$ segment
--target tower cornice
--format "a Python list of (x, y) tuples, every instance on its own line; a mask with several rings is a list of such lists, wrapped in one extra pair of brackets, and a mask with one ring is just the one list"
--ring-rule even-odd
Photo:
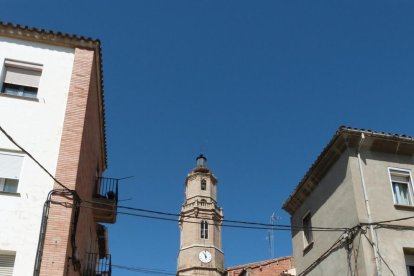
[(186, 183), (188, 183), (188, 181), (194, 180), (197, 176), (208, 177), (209, 177), (214, 181), (212, 182), (215, 186), (218, 182), (218, 180), (215, 176), (211, 171), (205, 172), (201, 172), (192, 170), (187, 176), (186, 179)]

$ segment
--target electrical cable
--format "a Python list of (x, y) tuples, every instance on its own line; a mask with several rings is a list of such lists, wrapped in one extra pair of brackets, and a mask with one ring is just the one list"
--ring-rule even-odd
[[(214, 219), (204, 218), (202, 219), (214, 221), (215, 222), (211, 224), (225, 227), (236, 228), (248, 229), (267, 230), (280, 230), (290, 231), (294, 228), (287, 226), (280, 227), (273, 225), (269, 224), (266, 226), (255, 225), (255, 226), (238, 225), (228, 224), (233, 222), (229, 221), (223, 220), (224, 223), (216, 223)], [(117, 211), (117, 214), (125, 215), (144, 218), (175, 222), (176, 224), (180, 220), (169, 218), (156, 216), (140, 214), (120, 211)], [(322, 228), (306, 228), (315, 231), (326, 232), (330, 232), (347, 231), (343, 229), (331, 228), (326, 229)], [(107, 211), (107, 209), (90, 206), (84, 205), (80, 205), (80, 207), (98, 210)], [(189, 223), (200, 224), (196, 221), (188, 221), (188, 220), (184, 223)], [(303, 227), (298, 227), (294, 230), (303, 229)], [(113, 207), (115, 205), (109, 205)], [(195, 216), (191, 218), (196, 218)], [(246, 224), (249, 222), (245, 222)], [(89, 201), (84, 201), (87, 202)]]
[[(286, 230), (301, 230), (304, 228), (301, 226), (297, 226), (278, 224), (273, 224), (254, 222), (245, 221), (237, 220), (232, 220), (224, 219), (220, 221), (226, 223), (231, 223), (249, 225), (262, 226), (261, 228), (257, 226), (257, 229), (273, 229), (282, 230), (283, 227)], [(100, 203), (100, 204), (118, 208), (142, 212), (157, 214), (159, 215), (172, 216), (180, 218), (191, 218), (198, 219), (199, 217), (174, 213), (165, 212), (145, 209), (126, 206), (116, 205), (111, 204), (107, 203)], [(324, 227), (317, 227), (311, 226), (313, 227), (307, 229), (311, 229), (315, 231), (345, 231), (349, 229), (349, 228)], [(214, 218), (204, 218), (207, 220), (215, 222)], [(84, 202), (92, 204), (95, 202), (85, 200)], [(118, 211), (119, 214), (129, 214), (131, 213), (121, 212)], [(178, 220), (167, 219), (173, 222)], [(186, 224), (191, 222), (186, 220)], [(153, 217), (149, 216), (152, 218), (160, 218), (158, 217)]]
[(25, 149), (16, 142), (0, 125), (0, 130), (8, 139), (11, 142), (17, 147), (34, 161), (46, 174), (50, 177), (59, 185), (63, 188), (69, 191), (73, 191), (63, 184), (50, 173), (39, 161), (35, 158)]
[(368, 225), (366, 226), (374, 225), (383, 224), (393, 222), (402, 221), (412, 219), (414, 219), (414, 216), (408, 216), (410, 217), (405, 217), (397, 219), (388, 220), (380, 221), (369, 223), (361, 223), (361, 225)]
[(138, 267), (134, 267), (122, 265), (112, 264), (112, 267), (119, 269), (121, 269), (136, 272), (148, 274), (167, 275), (176, 275), (176, 273), (174, 272), (160, 269), (146, 268)]
[[(0, 125), (0, 131), (17, 147), (34, 161), (41, 169), (59, 185), (63, 188), (69, 191), (74, 194), (78, 201), (82, 202), (81, 198), (77, 195), (76, 191), (70, 189), (53, 176), (45, 167), (24, 148), (17, 143)], [(223, 222), (243, 224), (252, 225), (256, 225), (265, 227), (261, 229), (269, 229), (266, 227), (276, 228), (274, 227), (286, 228), (286, 230), (295, 229), (302, 229), (302, 227), (288, 225), (276, 224), (272, 224), (253, 222), (234, 220), (224, 220), (223, 218)], [(192, 218), (198, 218), (193, 216), (188, 216), (172, 213), (163, 212), (151, 210), (137, 208), (125, 206), (115, 206), (118, 208), (122, 208), (132, 210), (159, 214), (162, 215), (179, 217)], [(341, 228), (319, 227), (312, 227), (313, 230), (324, 230), (343, 231), (348, 228)], [(94, 202), (89, 201), (84, 201), (92, 204)]]
[(304, 270), (299, 274), (298, 275), (298, 276), (302, 276), (307, 274), (309, 272), (320, 263), (334, 251), (337, 247), (341, 246), (344, 239), (344, 234), (348, 231), (344, 231), (338, 238), (326, 251)]
[[(384, 263), (391, 273), (391, 274), (395, 276), (395, 274), (391, 268), (382, 256), (379, 251), (378, 249), (378, 252), (377, 252), (379, 256)], [(363, 232), (363, 234), (371, 246), (374, 247), (374, 246), (373, 242), (369, 239), (365, 232)]]

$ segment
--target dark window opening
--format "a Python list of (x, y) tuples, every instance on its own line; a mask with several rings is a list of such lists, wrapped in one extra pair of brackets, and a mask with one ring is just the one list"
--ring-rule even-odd
[(2, 88), (1, 93), (11, 95), (27, 97), (35, 98), (37, 94), (38, 88), (19, 85), (7, 83), (4, 83)]
[(202, 221), (201, 222), (201, 239), (208, 239), (208, 222), (204, 220)]
[(206, 190), (206, 181), (207, 180), (203, 179), (201, 181), (201, 190)]

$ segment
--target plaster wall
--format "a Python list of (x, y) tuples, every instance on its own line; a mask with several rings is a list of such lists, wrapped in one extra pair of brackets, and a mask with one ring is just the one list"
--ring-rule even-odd
[[(299, 209), (294, 214), (291, 218), (291, 224), (294, 226), (302, 226), (302, 218), (310, 211), (311, 217), (311, 222), (313, 227), (352, 227), (358, 224), (358, 216), (354, 198), (353, 173), (349, 160), (349, 152), (345, 151), (337, 161), (333, 165), (306, 199)], [(313, 243), (305, 248), (304, 242), (303, 231), (299, 230), (292, 232), (293, 251), (296, 267), (298, 274), (307, 268), (329, 248), (334, 244), (342, 232), (328, 232), (312, 231), (313, 239)], [(307, 275), (345, 275), (348, 270), (347, 255), (347, 251), (342, 247), (335, 251), (324, 260)], [(360, 275), (366, 275), (364, 265), (359, 262), (358, 271)]]
[[(414, 207), (410, 206), (399, 206), (394, 204), (392, 188), (390, 181), (388, 167), (396, 168), (410, 171), (412, 176), (414, 172), (414, 160), (412, 156), (385, 153), (362, 150), (361, 153), (362, 165), (373, 222), (379, 221), (390, 220), (406, 217), (414, 216)], [(379, 251), (381, 255), (396, 275), (405, 275), (406, 272), (403, 248), (414, 248), (414, 231), (410, 230), (401, 230), (380, 228), (375, 231), (377, 236)], [(359, 181), (356, 178), (354, 182), (356, 204), (357, 204), (359, 220), (363, 223), (368, 221), (366, 209), (363, 198), (363, 192)], [(376, 269), (373, 259), (372, 247), (366, 242), (362, 245), (366, 248), (365, 261), (368, 273), (375, 273)], [(413, 226), (413, 220), (404, 220), (392, 224), (407, 226)], [(393, 275), (383, 262), (381, 268), (383, 275)], [(354, 159), (354, 164), (357, 160), (355, 156)]]
[[(37, 159), (51, 173), (55, 175), (61, 138), (74, 57), (74, 49), (59, 47), (0, 37), (0, 75), (4, 76), (4, 59), (11, 59), (26, 62), (41, 64), (43, 69), (40, 79), (38, 94), (38, 101), (29, 100), (4, 96), (0, 96), (0, 124), (14, 139)], [(18, 189), (16, 195), (0, 194), (0, 223), (1, 227), (0, 240), (0, 250), (16, 251), (14, 275), (32, 275), (37, 247), (43, 205), (47, 197), (48, 192), (53, 188), (54, 182), (29, 158), (25, 155), (21, 172)], [(0, 151), (22, 153), (1, 134), (0, 139)], [(0, 78), (0, 85), (4, 78)]]

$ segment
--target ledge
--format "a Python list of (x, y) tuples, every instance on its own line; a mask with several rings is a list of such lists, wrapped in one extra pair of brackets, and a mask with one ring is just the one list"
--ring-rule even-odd
[(394, 204), (395, 209), (401, 210), (414, 211), (414, 206), (410, 205), (404, 205)]
[(309, 243), (303, 250), (303, 256), (307, 254), (313, 247), (314, 242), (313, 241)]
[(8, 192), (6, 192), (0, 191), (0, 196), (2, 195), (9, 196), (20, 197), (21, 195), (20, 193)]
[(23, 100), (31, 101), (35, 102), (39, 102), (39, 99), (36, 97), (30, 97), (14, 95), (4, 93), (0, 93), (0, 96), (3, 97), (18, 99)]

